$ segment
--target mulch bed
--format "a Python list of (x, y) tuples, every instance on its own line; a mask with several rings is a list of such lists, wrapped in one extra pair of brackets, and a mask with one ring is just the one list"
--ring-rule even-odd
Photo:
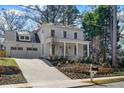
[[(59, 66), (56, 66), (56, 68), (72, 79), (76, 79), (89, 78), (90, 76), (90, 71), (89, 73), (90, 68), (90, 64), (63, 64)], [(94, 77), (106, 77), (113, 76), (114, 74), (114, 76), (118, 74), (115, 74), (114, 70), (112, 68), (99, 66), (99, 69), (97, 73)]]
[(21, 70), (17, 67), (15, 66), (0, 66), (0, 85), (13, 84), (26, 83), (27, 82), (23, 75), (22, 74)]
[(0, 85), (13, 84), (26, 83), (27, 83), (26, 79), (24, 77), (21, 73), (17, 73), (19, 74), (7, 75), (1, 75), (0, 78)]

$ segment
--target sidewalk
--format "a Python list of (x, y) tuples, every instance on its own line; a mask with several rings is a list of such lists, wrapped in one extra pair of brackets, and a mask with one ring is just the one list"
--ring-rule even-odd
[[(33, 82), (32, 83), (20, 84), (6, 85), (4, 85), (0, 86), (0, 88), (25, 88), (23, 87), (31, 88), (29, 87), (36, 88), (64, 88), (79, 87), (83, 87), (90, 86), (94, 85), (94, 83), (90, 83), (86, 82), (91, 80), (89, 79), (77, 79), (75, 80), (62, 80), (48, 81)], [(116, 76), (114, 77), (106, 77), (98, 78), (94, 78), (94, 80), (108, 80), (115, 79), (124, 78), (124, 76)]]

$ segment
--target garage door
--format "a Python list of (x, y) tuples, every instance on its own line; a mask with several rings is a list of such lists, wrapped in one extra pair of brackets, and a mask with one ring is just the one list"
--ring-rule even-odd
[(21, 58), (25, 58), (26, 56), (26, 55), (23, 50), (23, 47), (11, 47), (10, 56), (12, 57)]
[(36, 58), (40, 57), (40, 55), (38, 49), (39, 48), (29, 48), (31, 47), (26, 48), (26, 50), (23, 49), (23, 47), (11, 47), (10, 55), (11, 57), (22, 58)]
[(38, 48), (27, 48), (27, 52), (26, 53), (28, 58), (38, 58), (40, 56), (38, 50)]

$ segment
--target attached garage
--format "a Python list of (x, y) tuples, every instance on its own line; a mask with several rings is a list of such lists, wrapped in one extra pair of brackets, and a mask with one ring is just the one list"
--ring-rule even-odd
[(40, 57), (40, 53), (38, 52), (38, 48), (24, 47), (11, 47), (10, 52), (10, 57), (23, 58), (36, 58)]
[(37, 58), (41, 57), (41, 54), (40, 51), (41, 53), (40, 48), (40, 43), (36, 43), (24, 42), (18, 42), (8, 41), (10, 42), (6, 42), (6, 55), (7, 57), (22, 58)]
[(6, 56), (8, 57), (23, 58), (38, 58), (42, 56), (40, 54), (41, 50), (40, 52), (41, 48), (40, 50), (41, 47), (39, 37), (37, 36), (38, 35), (30, 32), (19, 32), (7, 31), (5, 37), (5, 44), (4, 44), (6, 51)]

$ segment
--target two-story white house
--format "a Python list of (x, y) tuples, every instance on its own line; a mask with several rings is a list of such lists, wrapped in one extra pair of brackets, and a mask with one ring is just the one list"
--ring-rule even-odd
[(61, 56), (70, 58), (71, 59), (81, 58), (85, 56), (89, 56), (89, 41), (84, 41), (84, 37), (83, 32), (81, 29), (68, 26), (59, 25), (49, 24), (42, 24), (41, 28), (39, 31), (35, 31), (28, 33), (30, 32), (14, 32), (10, 31), (6, 32), (5, 45), (7, 53), (7, 56), (16, 57), (25, 57), (29, 58), (39, 57), (43, 57), (47, 58), (51, 56), (56, 56), (61, 57)]

